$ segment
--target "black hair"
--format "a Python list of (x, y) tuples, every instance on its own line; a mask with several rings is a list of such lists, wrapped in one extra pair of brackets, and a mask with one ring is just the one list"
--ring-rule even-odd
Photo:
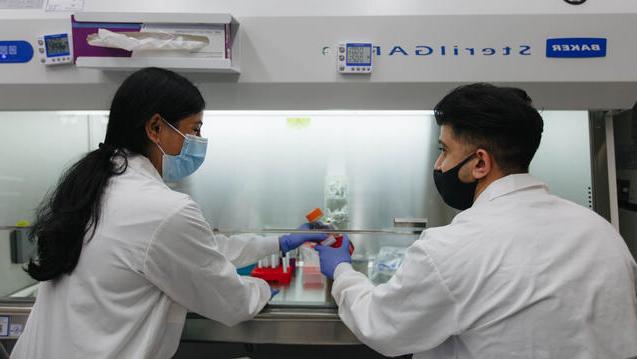
[(112, 101), (105, 140), (98, 149), (90, 152), (67, 170), (62, 176), (56, 188), (42, 201), (36, 212), (36, 218), (30, 236), (36, 243), (36, 255), (29, 262), (26, 270), (31, 277), (39, 281), (54, 280), (64, 273), (70, 274), (76, 266), (84, 243), (90, 241), (94, 234), (100, 219), (102, 197), (110, 178), (125, 172), (128, 164), (127, 159), (128, 154), (139, 154), (148, 156), (148, 149), (151, 142), (147, 137), (145, 125), (157, 113), (176, 128), (181, 119), (200, 112), (205, 108), (205, 102), (199, 90), (187, 79), (173, 72), (158, 68), (144, 68), (130, 75), (119, 87)]
[(540, 143), (543, 130), (543, 120), (537, 110), (533, 107), (531, 99), (523, 89), (508, 87), (499, 87), (485, 83), (476, 83), (458, 87), (445, 96), (434, 108), (435, 119), (438, 125), (447, 125), (451, 127), (455, 136), (461, 140), (489, 151), (502, 171), (508, 174), (528, 172), (529, 165)]

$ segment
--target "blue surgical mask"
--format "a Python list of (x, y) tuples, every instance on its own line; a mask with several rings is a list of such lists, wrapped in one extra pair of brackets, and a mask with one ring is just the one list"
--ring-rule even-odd
[(184, 141), (179, 155), (167, 155), (158, 143), (157, 145), (163, 154), (162, 167), (162, 177), (165, 181), (172, 182), (180, 180), (194, 173), (201, 165), (205, 158), (208, 139), (188, 134), (186, 136), (165, 120), (163, 121), (183, 137)]

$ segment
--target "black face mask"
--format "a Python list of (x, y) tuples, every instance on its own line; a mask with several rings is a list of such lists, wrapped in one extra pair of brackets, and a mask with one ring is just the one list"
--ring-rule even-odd
[(438, 170), (434, 170), (433, 174), (435, 185), (443, 200), (448, 205), (459, 210), (464, 210), (472, 206), (475, 192), (478, 182), (477, 180), (470, 183), (461, 182), (458, 176), (460, 168), (473, 158), (475, 154), (474, 152), (453, 168), (445, 172)]

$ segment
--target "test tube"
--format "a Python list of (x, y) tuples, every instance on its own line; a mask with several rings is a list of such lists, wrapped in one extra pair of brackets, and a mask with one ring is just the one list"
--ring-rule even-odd
[(283, 269), (283, 273), (287, 273), (289, 265), (289, 258), (287, 253), (283, 258), (282, 263)]
[(277, 256), (276, 254), (272, 254), (271, 257), (271, 268), (276, 268), (278, 263), (277, 262)]

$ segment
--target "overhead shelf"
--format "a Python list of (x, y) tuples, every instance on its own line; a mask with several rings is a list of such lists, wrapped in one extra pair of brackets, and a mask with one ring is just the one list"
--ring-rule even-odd
[(107, 57), (78, 57), (76, 60), (76, 66), (80, 67), (110, 70), (120, 70), (124, 71), (131, 70), (135, 70), (146, 67), (156, 67), (193, 72), (229, 73), (234, 74), (240, 74), (240, 70), (238, 66), (234, 66), (229, 59), (188, 58), (145, 57), (129, 58)]

